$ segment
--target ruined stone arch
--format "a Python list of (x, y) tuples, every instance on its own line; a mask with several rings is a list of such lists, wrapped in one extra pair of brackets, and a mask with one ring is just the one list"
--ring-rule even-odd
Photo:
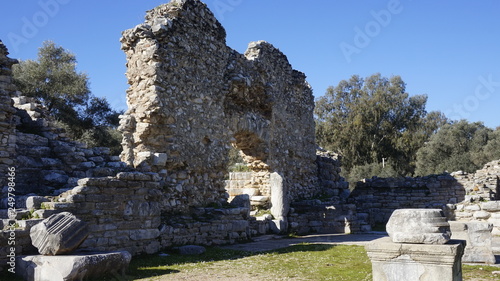
[[(227, 154), (231, 144), (239, 146), (255, 169), (267, 169), (282, 189), (283, 197), (290, 200), (309, 197), (318, 192), (313, 116), (314, 100), (311, 89), (304, 74), (293, 69), (283, 53), (265, 41), (251, 42), (245, 54), (240, 54), (226, 45), (224, 29), (202, 1), (195, 0), (184, 0), (162, 5), (148, 12), (144, 23), (124, 32), (121, 42), (127, 57), (127, 76), (130, 87), (127, 92), (128, 109), (123, 116), (120, 129), (124, 134), (122, 161), (144, 172), (157, 172), (162, 176), (168, 200), (176, 199), (175, 210), (179, 211), (216, 202), (225, 202), (227, 198), (224, 186), (224, 177), (227, 171)], [(166, 211), (175, 206), (164, 205)]]

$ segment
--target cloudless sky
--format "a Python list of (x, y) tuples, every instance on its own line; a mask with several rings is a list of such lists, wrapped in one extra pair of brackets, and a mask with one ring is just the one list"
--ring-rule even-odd
[[(316, 98), (324, 95), (328, 86), (333, 86), (355, 74), (365, 77), (378, 72), (385, 76), (400, 75), (407, 85), (409, 95), (428, 94), (427, 111), (440, 110), (452, 119), (466, 119), (472, 122), (481, 121), (491, 129), (500, 125), (500, 1), (493, 0), (475, 1), (464, 0), (440, 1), (383, 0), (379, 1), (292, 0), (207, 0), (205, 2), (226, 29), (228, 45), (242, 54), (250, 41), (264, 40), (270, 42), (285, 54), (294, 68), (305, 73)], [(0, 22), (0, 38), (9, 49), (11, 58), (36, 59), (38, 49), (44, 40), (51, 40), (74, 53), (78, 61), (78, 70), (89, 74), (93, 95), (106, 97), (114, 108), (126, 109), (125, 55), (120, 49), (121, 32), (143, 22), (145, 11), (168, 1), (150, 0), (124, 0), (120, 1), (98, 0), (25, 0), (21, 1), (3, 1)]]

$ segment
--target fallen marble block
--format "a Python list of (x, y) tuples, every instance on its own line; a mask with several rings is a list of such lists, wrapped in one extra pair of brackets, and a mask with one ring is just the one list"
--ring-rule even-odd
[(62, 281), (85, 280), (94, 280), (106, 276), (110, 276), (118, 280), (124, 280), (125, 273), (128, 268), (131, 258), (131, 254), (125, 250), (120, 252), (98, 253), (86, 253), (82, 252), (71, 255), (47, 256), (41, 255), (21, 256), (17, 258), (16, 269), (16, 273), (28, 281)]
[(398, 243), (429, 244), (445, 244), (450, 240), (451, 234), (450, 226), (441, 209), (397, 209), (392, 214), (386, 226), (386, 229), (393, 242)]
[(31, 228), (30, 235), (32, 243), (38, 250), (41, 255), (55, 255), (71, 253), (73, 251), (86, 239), (89, 233), (85, 222), (78, 219), (75, 216), (68, 212), (64, 212), (52, 215)]

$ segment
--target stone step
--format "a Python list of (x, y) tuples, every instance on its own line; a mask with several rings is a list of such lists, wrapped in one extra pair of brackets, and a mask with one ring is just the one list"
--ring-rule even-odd
[(259, 190), (254, 188), (228, 188), (230, 189), (226, 189), (226, 190), (230, 196), (235, 196), (243, 194), (247, 194), (251, 197), (255, 196), (259, 194)]

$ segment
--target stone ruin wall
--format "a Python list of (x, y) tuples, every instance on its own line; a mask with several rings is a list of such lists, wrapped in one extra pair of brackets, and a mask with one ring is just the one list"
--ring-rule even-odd
[[(344, 206), (347, 185), (339, 175), (340, 162), (330, 154), (315, 155), (313, 108), (313, 96), (304, 74), (292, 69), (285, 56), (277, 49), (263, 41), (251, 43), (244, 56), (225, 46), (225, 32), (203, 3), (193, 0), (186, 0), (163, 5), (148, 12), (145, 23), (124, 32), (122, 42), (128, 61), (128, 76), (131, 86), (127, 94), (129, 109), (122, 118), (120, 127), (124, 134), (122, 159), (129, 167), (104, 149), (90, 149), (66, 138), (63, 132), (50, 125), (37, 104), (16, 93), (11, 78), (11, 65), (17, 61), (7, 58), (7, 48), (0, 49), (0, 93), (4, 99), (0, 127), (2, 142), (1, 158), (3, 166), (15, 165), (24, 174), (19, 176), (17, 184), (26, 187), (16, 197), (16, 207), (20, 208), (14, 217), (8, 217), (6, 208), (1, 210), (1, 229), (14, 221), (16, 226), (16, 255), (34, 253), (28, 233), (32, 226), (55, 213), (69, 211), (89, 224), (91, 234), (81, 248), (100, 251), (127, 250), (133, 254), (153, 253), (170, 246), (189, 244), (214, 245), (232, 243), (259, 235), (283, 230), (325, 232), (346, 230), (346, 226), (356, 225), (356, 216), (352, 206)], [(227, 198), (224, 182), (227, 172), (228, 152), (231, 145), (240, 149), (254, 174), (262, 182), (269, 182), (269, 191), (278, 190), (281, 221), (290, 225), (280, 229), (269, 217), (252, 217), (245, 203), (225, 206)], [(315, 200), (289, 209), (290, 202), (319, 195), (321, 191), (333, 196), (333, 201), (319, 204)], [(5, 245), (10, 232), (4, 229), (0, 236), (0, 245)], [(2, 265), (9, 249), (2, 247), (0, 251)], [(42, 184), (32, 191), (34, 180)], [(26, 131), (14, 129), (34, 125)], [(306, 207), (309, 203), (316, 206), (314, 210)], [(40, 131), (34, 134), (28, 131), (34, 128)], [(31, 214), (39, 218), (25, 219)]]
[(493, 224), (494, 228), (493, 234), (500, 234), (500, 160), (495, 160), (484, 165), (482, 169), (470, 174), (461, 171), (448, 174), (411, 178), (378, 178), (366, 179), (357, 183), (348, 200), (357, 206), (357, 213), (361, 230), (369, 230), (373, 226), (385, 224), (394, 210), (404, 208), (442, 208), (449, 220), (466, 221), (486, 221)]
[[(267, 233), (270, 229), (267, 221), (259, 221), (248, 216), (248, 208), (235, 207), (228, 209), (202, 208), (195, 209), (193, 214), (163, 216), (162, 209), (172, 205), (172, 200), (165, 200), (164, 182), (158, 174), (150, 172), (144, 173), (125, 167), (118, 157), (109, 155), (109, 149), (103, 148), (88, 149), (83, 144), (71, 141), (65, 135), (63, 131), (52, 126), (51, 121), (41, 107), (28, 98), (21, 96), (12, 83), (11, 67), (16, 61), (8, 58), (6, 48), (1, 44), (0, 60), (1, 68), (0, 84), (2, 97), (5, 101), (2, 105), (1, 133), (6, 145), (2, 147), (3, 172), (7, 172), (9, 167), (16, 167), (16, 188), (15, 195), (17, 211), (13, 217), (8, 214), (6, 182), (2, 186), (2, 201), (0, 205), (0, 246), (0, 270), (5, 265), (9, 250), (7, 240), (15, 232), (16, 244), (16, 255), (36, 253), (29, 236), (31, 227), (53, 214), (68, 211), (88, 223), (91, 234), (81, 247), (88, 250), (108, 251), (117, 250), (127, 250), (133, 254), (152, 253), (173, 245), (196, 244), (208, 245), (233, 243), (257, 235)], [(15, 224), (16, 228), (13, 232), (7, 227), (11, 224)]]
[[(321, 187), (319, 197), (324, 197), (335, 198), (339, 203), (350, 195), (348, 183), (341, 176), (341, 157), (335, 153), (317, 150), (316, 155), (316, 161), (318, 182)], [(269, 205), (271, 192), (270, 187), (269, 178), (263, 179), (263, 173), (247, 172), (230, 172), (228, 178), (225, 182), (225, 188), (228, 193), (230, 201), (237, 195), (248, 194), (252, 206), (256, 206), (256, 208), (262, 209)]]
[[(8, 51), (5, 45), (0, 40), (0, 170), (7, 172), (9, 167), (12, 167), (14, 163), (15, 147), (15, 128), (13, 118), (15, 110), (11, 105), (11, 97), (16, 90), (15, 86), (12, 83), (12, 75), (11, 66), (17, 63), (17, 60), (7, 57)], [(3, 174), (0, 180), (0, 186), (3, 187), (7, 185), (7, 179)]]
[(64, 130), (56, 127), (53, 120), (48, 111), (33, 99), (23, 96), (18, 91), (12, 99), (16, 112), (15, 117), (16, 133), (16, 157), (14, 158), (17, 169), (16, 186), (16, 194), (19, 200), (27, 196), (39, 194), (56, 196), (70, 188), (76, 187), (78, 179), (89, 177), (99, 177), (116, 175), (117, 172), (124, 170), (126, 166), (118, 156), (112, 156), (109, 148), (101, 147), (88, 148), (86, 144), (73, 141), (67, 137)]
[[(16, 171), (15, 182), (15, 192), (18, 207), (25, 207), (23, 200), (29, 194), (57, 195), (67, 189), (75, 186), (78, 179), (87, 177), (110, 176), (125, 168), (125, 163), (121, 162), (119, 157), (111, 156), (109, 148), (88, 148), (85, 144), (72, 141), (66, 135), (64, 130), (56, 127), (53, 119), (45, 108), (31, 98), (23, 96), (16, 88), (12, 80), (12, 65), (17, 64), (17, 60), (7, 57), (8, 51), (4, 44), (0, 40), (0, 97), (2, 101), (0, 105), (0, 167), (2, 171), (7, 171), (8, 167), (15, 167)], [(2, 189), (3, 196), (0, 204), (0, 208), (5, 208), (7, 196)], [(0, 181), (1, 186), (4, 187), (6, 178), (2, 177)]]
[(311, 88), (305, 80), (305, 75), (293, 69), (284, 55), (270, 44), (262, 41), (251, 43), (244, 56), (226, 46), (224, 29), (204, 4), (198, 1), (174, 1), (169, 4), (160, 6), (148, 12), (146, 22), (124, 32), (121, 45), (127, 56), (128, 66), (127, 76), (131, 85), (127, 93), (129, 109), (122, 118), (121, 129), (124, 135), (124, 152), (121, 160), (142, 171), (160, 172), (170, 190), (169, 194), (175, 194), (183, 206), (201, 206), (226, 200), (224, 179), (227, 175), (228, 152), (232, 145), (241, 150), (247, 163), (257, 173), (264, 173), (264, 178), (274, 173), (283, 179), (283, 186), (291, 200), (317, 193), (313, 110), (314, 104)]
[(464, 200), (451, 206), (454, 216), (457, 221), (485, 221), (490, 223), (494, 226), (492, 234), (496, 235), (500, 235), (500, 160), (495, 160), (484, 165), (482, 169), (478, 170), (474, 173), (470, 174), (462, 172), (456, 172), (452, 174), (462, 185), (466, 192)]
[[(8, 58), (6, 48), (0, 43), (0, 98), (3, 99), (0, 124), (1, 149), (0, 164), (3, 170), (12, 165), (27, 169), (22, 172), (30, 176), (30, 165), (36, 165), (47, 191), (60, 191), (59, 196), (19, 198), (19, 206), (25, 205), (41, 218), (67, 210), (89, 224), (91, 235), (82, 245), (83, 249), (104, 251), (127, 250), (133, 254), (152, 253), (171, 246), (188, 244), (215, 245), (247, 240), (254, 236), (281, 230), (267, 217), (251, 217), (247, 204), (217, 207), (227, 201), (224, 180), (227, 174), (228, 150), (232, 144), (241, 150), (255, 175), (269, 181), (269, 194), (277, 186), (281, 188), (282, 203), (291, 204), (280, 211), (287, 216), (288, 230), (300, 234), (315, 232), (353, 232), (369, 230), (369, 226), (396, 208), (446, 206), (454, 218), (484, 220), (494, 223), (500, 220), (500, 201), (487, 201), (498, 197), (499, 162), (493, 162), (472, 176), (463, 173), (402, 180), (390, 179), (372, 179), (358, 184), (350, 197), (347, 183), (340, 176), (340, 161), (335, 155), (324, 152), (315, 153), (312, 93), (303, 74), (292, 69), (284, 55), (271, 45), (262, 41), (251, 43), (245, 55), (239, 54), (225, 45), (224, 30), (201, 1), (187, 0), (163, 5), (148, 12), (145, 23), (125, 32), (122, 42), (128, 61), (128, 76), (131, 86), (127, 94), (129, 109), (120, 121), (124, 136), (124, 152), (120, 158), (131, 167), (126, 167), (116, 158), (99, 149), (88, 149), (65, 138), (64, 133), (43, 125), (42, 136), (15, 130), (16, 125), (28, 124), (26, 115), (38, 123), (37, 106), (16, 94), (12, 84), (10, 67), (16, 61)], [(19, 212), (17, 217), (8, 219), (6, 210), (0, 210), (2, 217), (1, 228), (11, 221), (16, 221), (16, 255), (34, 252), (29, 236), (30, 228), (42, 219), (21, 219), (29, 210)], [(5, 246), (10, 231), (3, 230), (0, 236), (0, 244)], [(0, 264), (4, 266), (7, 249), (3, 246), (0, 250)], [(10, 105), (13, 96), (17, 109)], [(22, 144), (37, 143), (33, 148)], [(69, 165), (74, 173), (64, 169)], [(47, 179), (60, 181), (59, 185)]]
[(361, 230), (369, 230), (373, 227), (378, 226), (385, 225), (394, 210), (405, 208), (441, 208), (447, 204), (451, 204), (459, 202), (463, 200), (465, 195), (465, 191), (462, 185), (456, 181), (456, 179), (449, 175), (432, 175), (430, 176), (412, 178), (408, 177), (404, 178), (378, 178), (366, 179), (357, 183), (349, 198), (357, 206), (358, 216), (362, 222)]

